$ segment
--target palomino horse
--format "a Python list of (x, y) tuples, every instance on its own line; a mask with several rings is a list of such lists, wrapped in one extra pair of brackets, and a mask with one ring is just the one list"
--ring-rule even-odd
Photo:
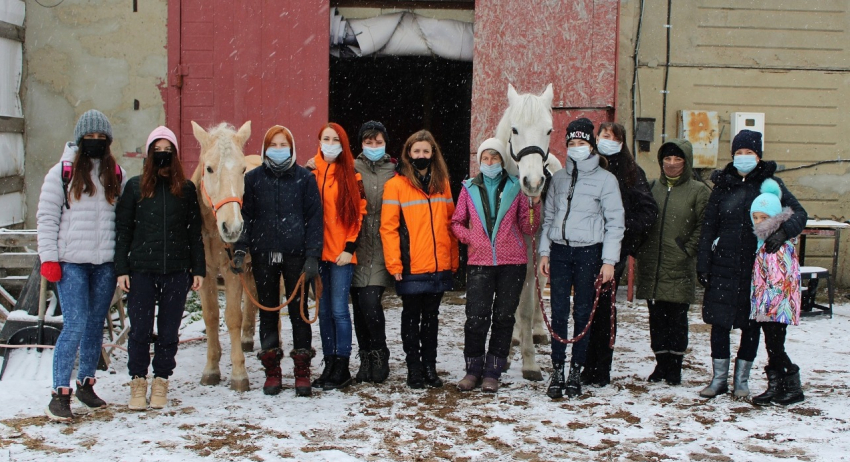
[[(243, 148), (251, 132), (251, 121), (246, 122), (237, 132), (232, 125), (223, 123), (207, 131), (192, 121), (193, 132), (201, 147), (200, 161), (191, 179), (197, 188), (203, 224), (203, 238), (205, 251), (207, 280), (200, 291), (200, 295), (207, 338), (207, 361), (201, 380), (203, 385), (217, 385), (221, 380), (219, 365), (221, 354), (221, 347), (219, 339), (219, 321), (220, 311), (216, 278), (219, 273), (224, 277), (226, 293), (225, 320), (231, 342), (231, 360), (232, 364), (231, 389), (242, 392), (250, 389), (243, 351), (242, 329), (244, 324), (250, 324), (250, 340), (252, 345), (255, 310), (246, 296), (244, 322), (242, 306), (243, 291), (239, 276), (230, 271), (230, 259), (227, 246), (237, 241), (242, 231), (243, 223), (241, 212), (242, 197), (244, 193), (244, 175), (249, 167)], [(249, 287), (254, 287), (253, 277), (247, 271), (245, 280)], [(253, 168), (259, 163), (251, 161)]]
[[(508, 149), (509, 153), (504, 160), (505, 169), (511, 174), (518, 176), (523, 193), (529, 197), (537, 197), (544, 193), (546, 183), (551, 174), (562, 168), (560, 162), (549, 151), (550, 136), (553, 130), (552, 106), (553, 96), (553, 89), (550, 83), (541, 95), (524, 94), (519, 95), (510, 83), (507, 92), (509, 105), (499, 123), (496, 133), (496, 138), (500, 139)], [(542, 373), (535, 360), (534, 343), (548, 343), (548, 332), (544, 326), (535, 288), (534, 251), (531, 237), (525, 236), (528, 253), (528, 264), (524, 286), (517, 312), (517, 321), (514, 328), (512, 343), (519, 343), (523, 362), (522, 369), (523, 377), (528, 380), (542, 380)], [(513, 348), (508, 357), (509, 362), (513, 355)], [(544, 277), (540, 282), (544, 286), (546, 282)]]

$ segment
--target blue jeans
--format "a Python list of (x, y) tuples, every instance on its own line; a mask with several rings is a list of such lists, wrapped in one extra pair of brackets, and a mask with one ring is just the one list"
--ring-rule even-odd
[(324, 357), (331, 356), (350, 357), (352, 344), (352, 321), (349, 309), (348, 301), (352, 278), (355, 265), (351, 264), (339, 266), (332, 262), (321, 261), (319, 265), (319, 272), (322, 281), (323, 291), (320, 302), (319, 321), (323, 353)]
[[(602, 248), (601, 244), (583, 247), (575, 247), (552, 244), (550, 252), (550, 275), (552, 322), (552, 329), (560, 337), (566, 339), (570, 337), (568, 331), (568, 320), (570, 313), (570, 298), (571, 288), (575, 289), (573, 317), (574, 323), (574, 337), (583, 331), (589, 320), (595, 294), (594, 283), (602, 265), (601, 256)], [(585, 363), (590, 336), (590, 332), (572, 346), (572, 361), (580, 365)], [(566, 345), (553, 339), (551, 356), (553, 363), (565, 362), (566, 358)]]
[(117, 279), (113, 262), (97, 265), (60, 262), (62, 277), (56, 286), (63, 317), (63, 326), (54, 351), (53, 366), (53, 389), (70, 386), (71, 377), (78, 350), (80, 357), (77, 379), (94, 378), (102, 347), (104, 323), (116, 288)]

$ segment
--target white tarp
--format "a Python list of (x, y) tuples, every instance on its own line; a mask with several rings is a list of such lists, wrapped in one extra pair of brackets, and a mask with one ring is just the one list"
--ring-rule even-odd
[(24, 174), (24, 144), (23, 135), (19, 133), (4, 133), (0, 132), (0, 178), (10, 176), (19, 176)]
[(21, 42), (0, 38), (0, 116), (13, 117), (23, 117), (22, 109), (19, 94), (22, 72), (22, 44)]
[(0, 0), (0, 21), (10, 23), (19, 26), (23, 26), (25, 15), (25, 2), (22, 0)]
[(381, 55), (386, 56), (436, 56), (448, 59), (464, 61), (472, 61), (473, 53), (473, 24), (456, 20), (434, 19), (408, 12), (393, 13), (366, 19), (356, 19), (346, 20), (332, 7), (330, 20), (331, 34), (331, 53), (338, 56), (340, 47), (346, 47), (357, 56)]

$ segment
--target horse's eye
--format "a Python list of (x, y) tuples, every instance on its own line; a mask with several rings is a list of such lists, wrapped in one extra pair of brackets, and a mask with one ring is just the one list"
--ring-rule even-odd
[(550, 128), (547, 132), (547, 136), (551, 135), (551, 134), (553, 130), (553, 129)]
[(213, 171), (212, 167), (208, 166), (207, 165), (206, 170), (207, 172), (212, 174), (213, 172)]
[(517, 134), (518, 136), (518, 132), (516, 128), (512, 128), (512, 132), (513, 134)]

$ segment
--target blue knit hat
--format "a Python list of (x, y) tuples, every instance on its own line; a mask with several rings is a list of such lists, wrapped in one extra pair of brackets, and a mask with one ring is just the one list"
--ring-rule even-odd
[(762, 184), (760, 189), (761, 193), (753, 202), (750, 211), (751, 218), (753, 213), (760, 212), (764, 213), (771, 217), (775, 216), (782, 212), (782, 206), (781, 202), (782, 192), (780, 186), (775, 180), (768, 178)]
[(762, 158), (762, 133), (749, 130), (741, 130), (734, 138), (731, 145), (731, 152), (733, 156), (738, 149), (749, 149), (757, 154), (758, 158)]
[(79, 118), (74, 131), (74, 136), (75, 142), (78, 146), (83, 137), (88, 134), (98, 133), (106, 136), (111, 144), (113, 138), (111, 125), (107, 117), (102, 112), (92, 109), (87, 111)]

